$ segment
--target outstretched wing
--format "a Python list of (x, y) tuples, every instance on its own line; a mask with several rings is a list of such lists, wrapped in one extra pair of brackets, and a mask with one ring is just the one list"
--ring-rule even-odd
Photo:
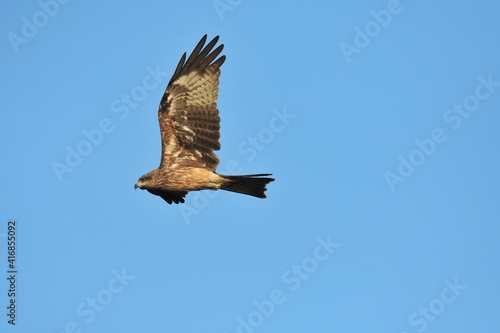
[(184, 198), (188, 192), (186, 191), (166, 191), (155, 189), (147, 189), (147, 191), (162, 198), (169, 204), (176, 203), (176, 204), (185, 202)]
[(220, 161), (213, 151), (220, 149), (219, 136), (220, 120), (216, 102), (218, 95), (218, 87), (220, 72), (220, 67), (225, 61), (224, 55), (216, 59), (223, 49), (223, 45), (219, 45), (216, 49), (212, 50), (220, 37), (216, 37), (204, 47), (207, 38), (206, 34), (200, 41), (186, 61), (186, 52), (182, 56), (161, 100), (158, 113), (162, 144), (162, 156), (159, 168), (175, 168), (181, 166), (190, 166), (203, 167), (214, 171)]

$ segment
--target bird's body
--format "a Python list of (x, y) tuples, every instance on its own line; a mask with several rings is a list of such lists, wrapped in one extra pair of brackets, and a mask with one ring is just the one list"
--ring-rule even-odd
[(213, 151), (220, 149), (219, 135), (220, 125), (220, 120), (216, 102), (218, 95), (218, 81), (220, 74), (220, 66), (225, 62), (225, 56), (217, 57), (223, 49), (223, 45), (219, 45), (216, 49), (212, 50), (218, 40), (218, 36), (205, 46), (206, 34), (195, 48), (187, 60), (184, 53), (168, 85), (160, 103), (158, 114), (162, 143), (162, 154), (160, 166), (156, 169), (140, 177), (134, 187), (144, 189), (151, 193), (160, 196), (170, 204), (184, 202), (184, 196), (190, 191), (203, 190), (207, 189), (214, 190), (222, 189), (254, 196), (265, 198), (266, 183), (274, 181), (268, 174), (261, 174), (241, 176), (229, 176), (219, 175), (215, 171), (220, 161)]
[(189, 191), (209, 189), (214, 190), (220, 189), (223, 178), (212, 171), (201, 168), (188, 167), (186, 168), (173, 169), (169, 170), (157, 169), (141, 177), (140, 181), (143, 188), (150, 181), (154, 182), (154, 188), (163, 191)]

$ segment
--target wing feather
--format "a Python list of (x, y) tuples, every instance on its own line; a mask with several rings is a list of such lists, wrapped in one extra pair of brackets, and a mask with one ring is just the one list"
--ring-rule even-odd
[(153, 189), (147, 189), (147, 191), (162, 198), (169, 204), (176, 203), (176, 204), (185, 202), (184, 198), (187, 194), (187, 191), (165, 191)]
[(218, 95), (218, 86), (221, 66), (225, 60), (224, 55), (217, 58), (223, 49), (223, 44), (213, 49), (218, 41), (218, 35), (204, 47), (208, 35), (204, 35), (186, 61), (186, 52), (181, 58), (161, 100), (158, 113), (162, 140), (162, 156), (160, 168), (169, 168), (176, 165), (188, 165), (207, 168), (214, 171), (220, 161), (213, 151), (220, 149), (220, 120), (216, 102)]

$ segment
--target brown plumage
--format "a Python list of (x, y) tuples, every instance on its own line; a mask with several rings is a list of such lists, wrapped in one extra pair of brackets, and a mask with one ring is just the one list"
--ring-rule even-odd
[(218, 86), (221, 66), (226, 59), (225, 55), (218, 57), (223, 48), (222, 44), (213, 49), (219, 39), (218, 35), (204, 47), (207, 38), (205, 34), (186, 61), (186, 52), (182, 56), (161, 100), (158, 113), (161, 134), (162, 152), (160, 167), (140, 177), (134, 187), (146, 190), (161, 197), (168, 203), (183, 203), (185, 195), (190, 191), (209, 189), (214, 190), (222, 189), (245, 194), (265, 199), (266, 184), (273, 181), (269, 174), (260, 174), (236, 176), (218, 175), (215, 171), (220, 161), (213, 151), (220, 149), (220, 120), (216, 102), (218, 95)]

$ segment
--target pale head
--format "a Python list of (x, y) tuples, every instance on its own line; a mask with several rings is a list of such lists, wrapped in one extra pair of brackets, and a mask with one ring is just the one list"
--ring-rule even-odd
[(143, 190), (145, 189), (154, 187), (155, 181), (156, 171), (158, 170), (154, 170), (140, 177), (134, 186), (134, 190), (135, 189), (139, 188)]

